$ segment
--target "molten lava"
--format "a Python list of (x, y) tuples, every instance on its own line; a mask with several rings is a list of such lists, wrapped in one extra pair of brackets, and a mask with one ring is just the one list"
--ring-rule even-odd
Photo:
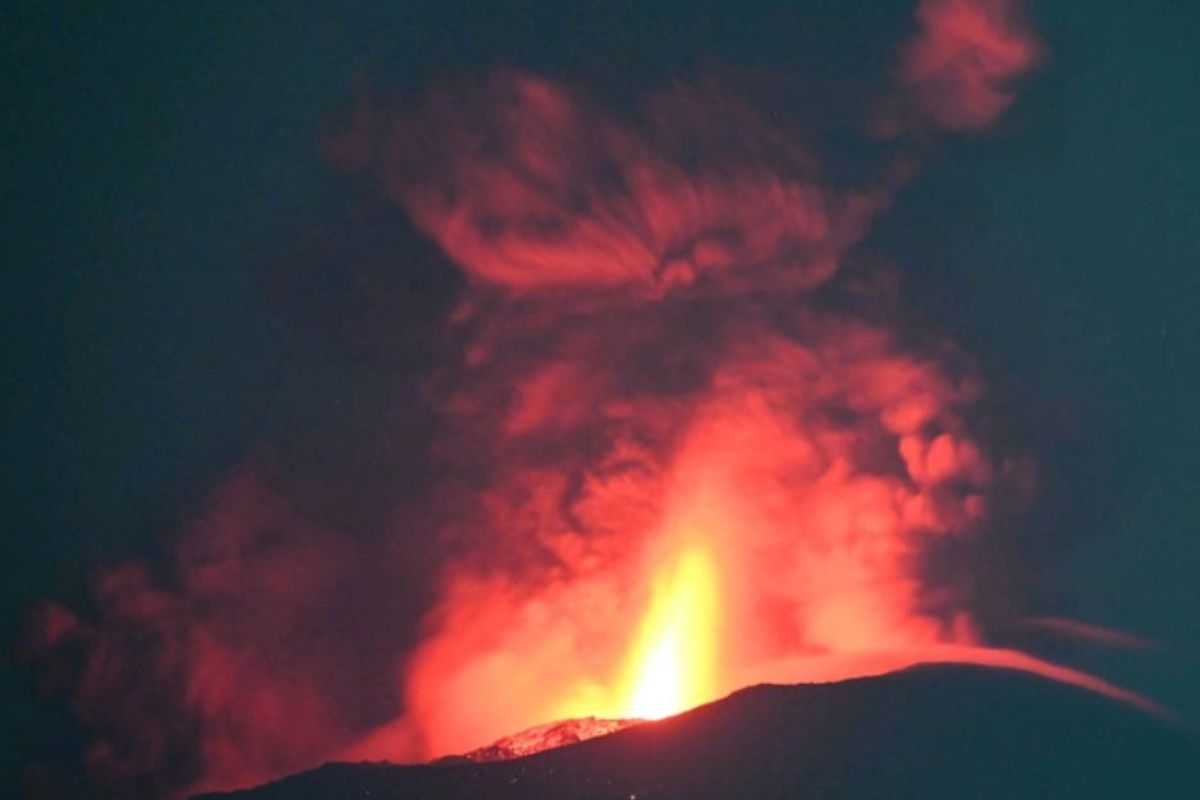
[(685, 552), (671, 571), (659, 577), (654, 589), (652, 604), (644, 620), (641, 634), (630, 660), (633, 679), (625, 717), (657, 719), (681, 712), (713, 698), (715, 687), (713, 677), (718, 603), (716, 574), (711, 559), (703, 549), (693, 549)]

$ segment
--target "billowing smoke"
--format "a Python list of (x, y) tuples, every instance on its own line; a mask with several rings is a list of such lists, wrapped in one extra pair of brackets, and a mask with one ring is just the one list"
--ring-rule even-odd
[(403, 621), (405, 604), (417, 602), (405, 585), (407, 567), (399, 553), (388, 562), (386, 546), (316, 526), (266, 478), (270, 470), (250, 462), (213, 491), (207, 510), (179, 536), (171, 563), (164, 570), (132, 562), (97, 573), (92, 592), (100, 616), (90, 623), (56, 603), (42, 609), (35, 645), (46, 652), (47, 676), (58, 681), (74, 670), (73, 701), (80, 718), (95, 738), (86, 755), (89, 768), (114, 796), (168, 796), (188, 787), (247, 785), (318, 763), (333, 749), (394, 712), (390, 674), (403, 641), (379, 621), (390, 615)]
[[(983, 644), (960, 586), (929, 574), (930, 551), (976, 533), (1028, 491), (1031, 471), (1018, 455), (994, 451), (976, 430), (983, 380), (955, 345), (914, 325), (898, 299), (894, 268), (854, 249), (916, 168), (938, 131), (985, 127), (1010, 104), (1012, 83), (1034, 64), (1038, 46), (1007, 4), (992, 0), (923, 0), (915, 37), (899, 50), (896, 83), (863, 100), (861, 155), (849, 171), (819, 151), (815, 137), (755, 106), (732, 80), (680, 81), (619, 112), (557, 81), (507, 69), (471, 86), (442, 87), (416, 103), (361, 103), (346, 134), (326, 141), (332, 162), (367, 175), (462, 272), (465, 288), (435, 334), (441, 356), (420, 382), (433, 429), (429, 451), (404, 455), (421, 463), (421, 502), (396, 501), (371, 537), (318, 520), (303, 486), (255, 460), (215, 491), (210, 508), (182, 534), (167, 570), (125, 565), (97, 578), (93, 619), (48, 605), (37, 639), (50, 665), (75, 665), (74, 704), (96, 738), (88, 758), (96, 771), (130, 795), (237, 786), (310, 766), (339, 754), (412, 760), (469, 748), (525, 727), (572, 715), (624, 713), (630, 665), (649, 608), (672, 573), (700, 574), (712, 638), (687, 667), (703, 675), (700, 700), (779, 673), (780, 665), (825, 664), (793, 678), (856, 675), (851, 656), (867, 652), (947, 652)], [(418, 643), (402, 632), (417, 611), (425, 611)]]

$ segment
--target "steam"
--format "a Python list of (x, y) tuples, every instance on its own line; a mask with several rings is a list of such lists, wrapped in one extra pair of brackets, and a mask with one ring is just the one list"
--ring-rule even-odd
[[(216, 492), (208, 512), (182, 535), (165, 576), (128, 564), (98, 578), (92, 621), (52, 604), (42, 612), (38, 645), (51, 663), (76, 656), (75, 706), (96, 737), (90, 764), (129, 794), (164, 795), (188, 789), (234, 787), (310, 766), (336, 755), (414, 759), (468, 749), (526, 726), (616, 708), (613, 690), (662, 563), (699, 542), (720, 572), (715, 673), (719, 692), (772, 675), (788, 660), (851, 665), (863, 651), (958, 652), (982, 644), (965, 598), (928, 579), (922, 561), (933, 545), (980, 531), (999, 499), (1018, 500), (1029, 486), (1029, 466), (1017, 455), (993, 452), (972, 428), (984, 382), (955, 345), (905, 323), (890, 268), (851, 253), (915, 169), (933, 131), (983, 128), (1009, 106), (1011, 83), (1033, 65), (1039, 49), (1008, 4), (986, 0), (924, 0), (918, 7), (919, 32), (900, 52), (897, 83), (872, 98), (861, 126), (874, 154), (853, 180), (839, 179), (803, 133), (775, 122), (723, 82), (677, 83), (618, 114), (563, 83), (509, 69), (469, 88), (435, 90), (416, 105), (361, 105), (346, 135), (326, 140), (331, 162), (371, 177), (465, 275), (466, 287), (440, 333), (444, 357), (422, 381), (436, 422), (425, 505), (391, 509), (386, 535), (366, 538), (311, 520), (296, 486), (253, 461)], [(433, 576), (436, 594), (418, 645), (374, 632), (413, 612), (421, 573)], [(827, 677), (864, 674), (847, 665)]]

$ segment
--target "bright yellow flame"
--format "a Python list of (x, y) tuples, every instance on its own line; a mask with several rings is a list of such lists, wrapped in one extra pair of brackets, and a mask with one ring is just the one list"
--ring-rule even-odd
[(691, 549), (682, 555), (672, 571), (661, 574), (654, 584), (651, 606), (643, 621), (641, 634), (630, 659), (629, 673), (631, 690), (624, 716), (651, 719), (657, 719), (681, 712), (712, 699), (718, 602), (716, 574), (709, 555), (701, 549)]

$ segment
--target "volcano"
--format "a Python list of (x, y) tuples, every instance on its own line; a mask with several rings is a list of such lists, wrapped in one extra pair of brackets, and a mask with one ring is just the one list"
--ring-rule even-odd
[[(279, 405), (278, 419), (247, 420), (239, 446), (211, 463), (229, 471), (188, 507), (166, 549), (105, 559), (79, 603), (48, 599), (35, 610), (24, 650), (41, 665), (47, 689), (67, 693), (83, 734), (71, 750), (106, 797), (160, 799), (282, 782), (242, 796), (611, 797), (1146, 795), (1147, 784), (1187, 777), (1195, 748), (1137, 690), (1021, 649), (1028, 616), (1059, 618), (1077, 605), (1041, 565), (1082, 551), (1064, 545), (1091, 530), (1091, 493), (1125, 496), (1072, 445), (1116, 434), (1030, 400), (987, 337), (1009, 326), (1004, 292), (974, 308), (1002, 310), (1001, 326), (923, 320), (976, 281), (956, 278), (960, 215), (936, 184), (923, 200), (909, 191), (948, 137), (993, 129), (1045, 52), (1032, 24), (1011, 0), (916, 0), (912, 15), (791, 64), (751, 47), (725, 63), (708, 32), (693, 55), (648, 71), (623, 58), (610, 70), (474, 53), (466, 70), (394, 71), (383, 59), (316, 137), (334, 175), (311, 182), (313, 214), (337, 216), (286, 247), (261, 321), (278, 343), (262, 348), (262, 410)], [(1142, 643), (1094, 621), (1050, 626), (1049, 631), (1099, 644)], [(825, 23), (801, 10), (789, 27), (825, 38)], [(1099, 581), (1143, 595), (1153, 581)], [(1064, 197), (1039, 228), (1070, 218)], [(1003, 137), (1036, 126), (1017, 115)], [(986, 253), (998, 229), (978, 237)]]
[(681, 715), (518, 758), (482, 763), (461, 759), (423, 765), (333, 763), (256, 789), (203, 796), (204, 800), (328, 800), (352, 798), (851, 798), (929, 797), (934, 798), (1167, 798), (1200, 796), (1200, 737), (1180, 725), (1088, 691), (1021, 672), (961, 665), (925, 665), (882, 676), (827, 684), (757, 685)]

